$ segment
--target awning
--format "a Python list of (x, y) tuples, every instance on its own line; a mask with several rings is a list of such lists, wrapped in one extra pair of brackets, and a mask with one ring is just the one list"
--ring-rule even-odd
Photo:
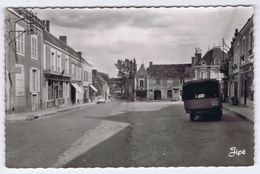
[(78, 92), (83, 93), (84, 93), (83, 89), (76, 83), (71, 83), (71, 84)]
[(99, 91), (92, 85), (88, 85), (96, 92)]

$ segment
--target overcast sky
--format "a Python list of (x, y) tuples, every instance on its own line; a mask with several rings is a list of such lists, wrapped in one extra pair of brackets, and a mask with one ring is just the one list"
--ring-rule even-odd
[(114, 65), (117, 59), (136, 58), (138, 66), (143, 62), (147, 67), (151, 60), (154, 64), (165, 64), (190, 63), (196, 47), (201, 48), (203, 56), (208, 49), (220, 44), (223, 37), (229, 46), (230, 42), (234, 34), (235, 28), (241, 29), (246, 22), (253, 14), (253, 8), (247, 7), (221, 7), (217, 8), (209, 7), (207, 8), (175, 8), (125, 9), (56, 9), (52, 10), (48, 9), (34, 10), (39, 18), (50, 20), (50, 29), (51, 33), (58, 37), (60, 35), (66, 35), (68, 44), (77, 51), (82, 51), (84, 57), (92, 64), (94, 69), (107, 73), (112, 77), (117, 77), (117, 70)]

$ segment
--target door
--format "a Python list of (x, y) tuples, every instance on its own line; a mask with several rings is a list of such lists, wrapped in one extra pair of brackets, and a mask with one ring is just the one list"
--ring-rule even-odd
[(54, 87), (54, 98), (55, 106), (59, 105), (58, 104), (58, 87), (56, 84)]
[(154, 93), (154, 100), (161, 100), (161, 91), (160, 90), (156, 90)]
[(71, 100), (72, 104), (75, 104), (76, 100), (76, 88), (75, 90), (74, 86), (71, 86), (70, 90), (71, 88)]
[(32, 94), (32, 99), (31, 97), (32, 103), (32, 111), (34, 111), (38, 110), (38, 95), (36, 94)]
[(246, 106), (247, 102), (247, 80), (245, 80), (244, 83), (244, 103)]

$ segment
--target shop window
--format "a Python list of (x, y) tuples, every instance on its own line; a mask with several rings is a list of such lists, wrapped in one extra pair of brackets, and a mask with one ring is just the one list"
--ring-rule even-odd
[(58, 98), (63, 98), (63, 82), (59, 82), (58, 89)]
[(52, 100), (54, 98), (54, 94), (52, 93), (54, 93), (53, 88), (53, 81), (48, 81), (48, 100)]

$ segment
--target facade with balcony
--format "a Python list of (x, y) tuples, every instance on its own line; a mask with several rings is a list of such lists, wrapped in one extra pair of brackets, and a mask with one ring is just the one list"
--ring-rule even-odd
[(253, 50), (254, 44), (253, 45), (254, 40), (253, 33), (253, 15), (242, 28), (240, 31), (236, 30), (234, 37), (231, 43), (231, 47), (230, 52), (232, 53), (230, 57), (229, 78), (229, 94), (230, 98), (234, 97), (238, 98), (240, 104), (241, 104), (253, 107), (254, 95), (254, 85), (253, 81), (254, 77), (254, 54)]

